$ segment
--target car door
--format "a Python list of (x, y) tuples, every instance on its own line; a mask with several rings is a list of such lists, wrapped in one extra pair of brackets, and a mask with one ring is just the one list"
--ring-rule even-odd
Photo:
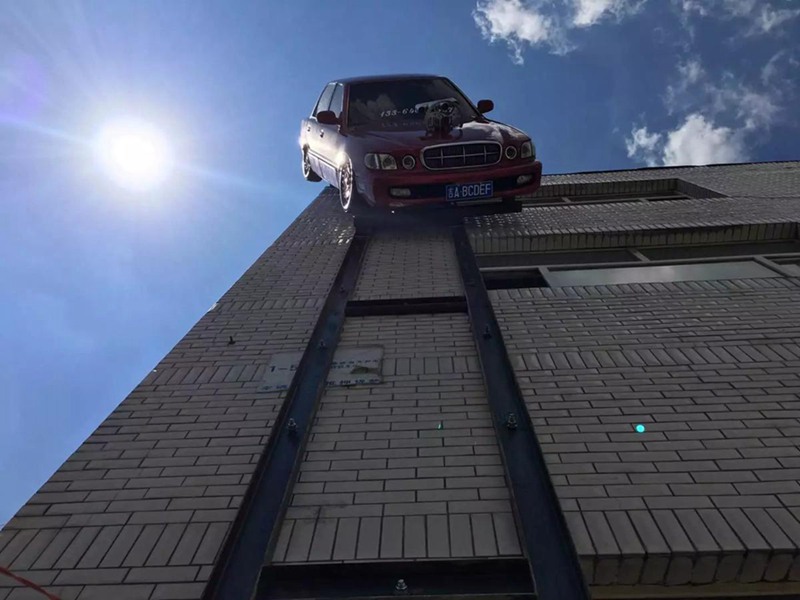
[(336, 85), (335, 83), (329, 83), (323, 90), (313, 111), (311, 116), (307, 119), (305, 124), (306, 130), (304, 133), (306, 141), (309, 161), (313, 170), (324, 179), (328, 180), (326, 176), (324, 159), (322, 161), (323, 141), (323, 136), (320, 135), (322, 126), (316, 119), (316, 114), (323, 110), (328, 110)]
[[(338, 186), (338, 157), (342, 147), (342, 141), (341, 129), (339, 125), (330, 125), (318, 124), (320, 131), (319, 144), (320, 142), (320, 158), (326, 163), (322, 167), (325, 172), (324, 178), (331, 183)], [(344, 85), (340, 84), (336, 84), (328, 109), (341, 119), (343, 108)]]

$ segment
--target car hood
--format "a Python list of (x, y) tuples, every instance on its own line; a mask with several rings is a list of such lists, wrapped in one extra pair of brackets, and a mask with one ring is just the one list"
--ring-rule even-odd
[(517, 129), (499, 122), (490, 121), (484, 122), (472, 121), (454, 129), (447, 134), (427, 134), (424, 129), (357, 129), (347, 133), (351, 137), (360, 141), (365, 145), (376, 146), (370, 150), (376, 151), (380, 149), (401, 149), (421, 148), (435, 144), (483, 141), (495, 141), (502, 144), (527, 138), (526, 134)]

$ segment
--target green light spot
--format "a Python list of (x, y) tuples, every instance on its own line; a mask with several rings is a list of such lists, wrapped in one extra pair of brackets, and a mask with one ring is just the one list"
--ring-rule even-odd
[(635, 427), (635, 429), (637, 433), (641, 433), (645, 432), (645, 426), (642, 424), (637, 424)]
[(442, 430), (443, 428), (443, 423), (441, 422), (439, 422), (437, 426), (437, 430)]

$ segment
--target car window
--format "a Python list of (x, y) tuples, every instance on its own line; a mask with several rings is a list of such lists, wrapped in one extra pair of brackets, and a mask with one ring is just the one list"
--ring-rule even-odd
[(340, 117), (343, 109), (343, 85), (339, 84), (336, 87), (331, 100), (329, 109), (338, 117)]
[(335, 88), (337, 84), (329, 83), (323, 91), (318, 101), (313, 113), (314, 117), (319, 112), (324, 110), (328, 110), (329, 104)]
[(450, 82), (443, 78), (422, 78), (390, 81), (379, 81), (351, 84), (348, 105), (348, 125), (352, 127), (359, 126), (373, 126), (378, 127), (412, 125), (418, 125), (424, 118), (426, 110), (431, 104), (444, 100), (449, 100), (455, 104), (462, 120), (471, 120), (478, 115), (466, 99)]

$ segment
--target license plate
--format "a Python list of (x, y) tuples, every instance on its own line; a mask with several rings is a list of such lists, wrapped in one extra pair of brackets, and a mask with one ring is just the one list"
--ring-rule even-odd
[(485, 198), (490, 198), (493, 194), (493, 181), (486, 181), (477, 183), (446, 185), (446, 199), (449, 201), (455, 201)]

